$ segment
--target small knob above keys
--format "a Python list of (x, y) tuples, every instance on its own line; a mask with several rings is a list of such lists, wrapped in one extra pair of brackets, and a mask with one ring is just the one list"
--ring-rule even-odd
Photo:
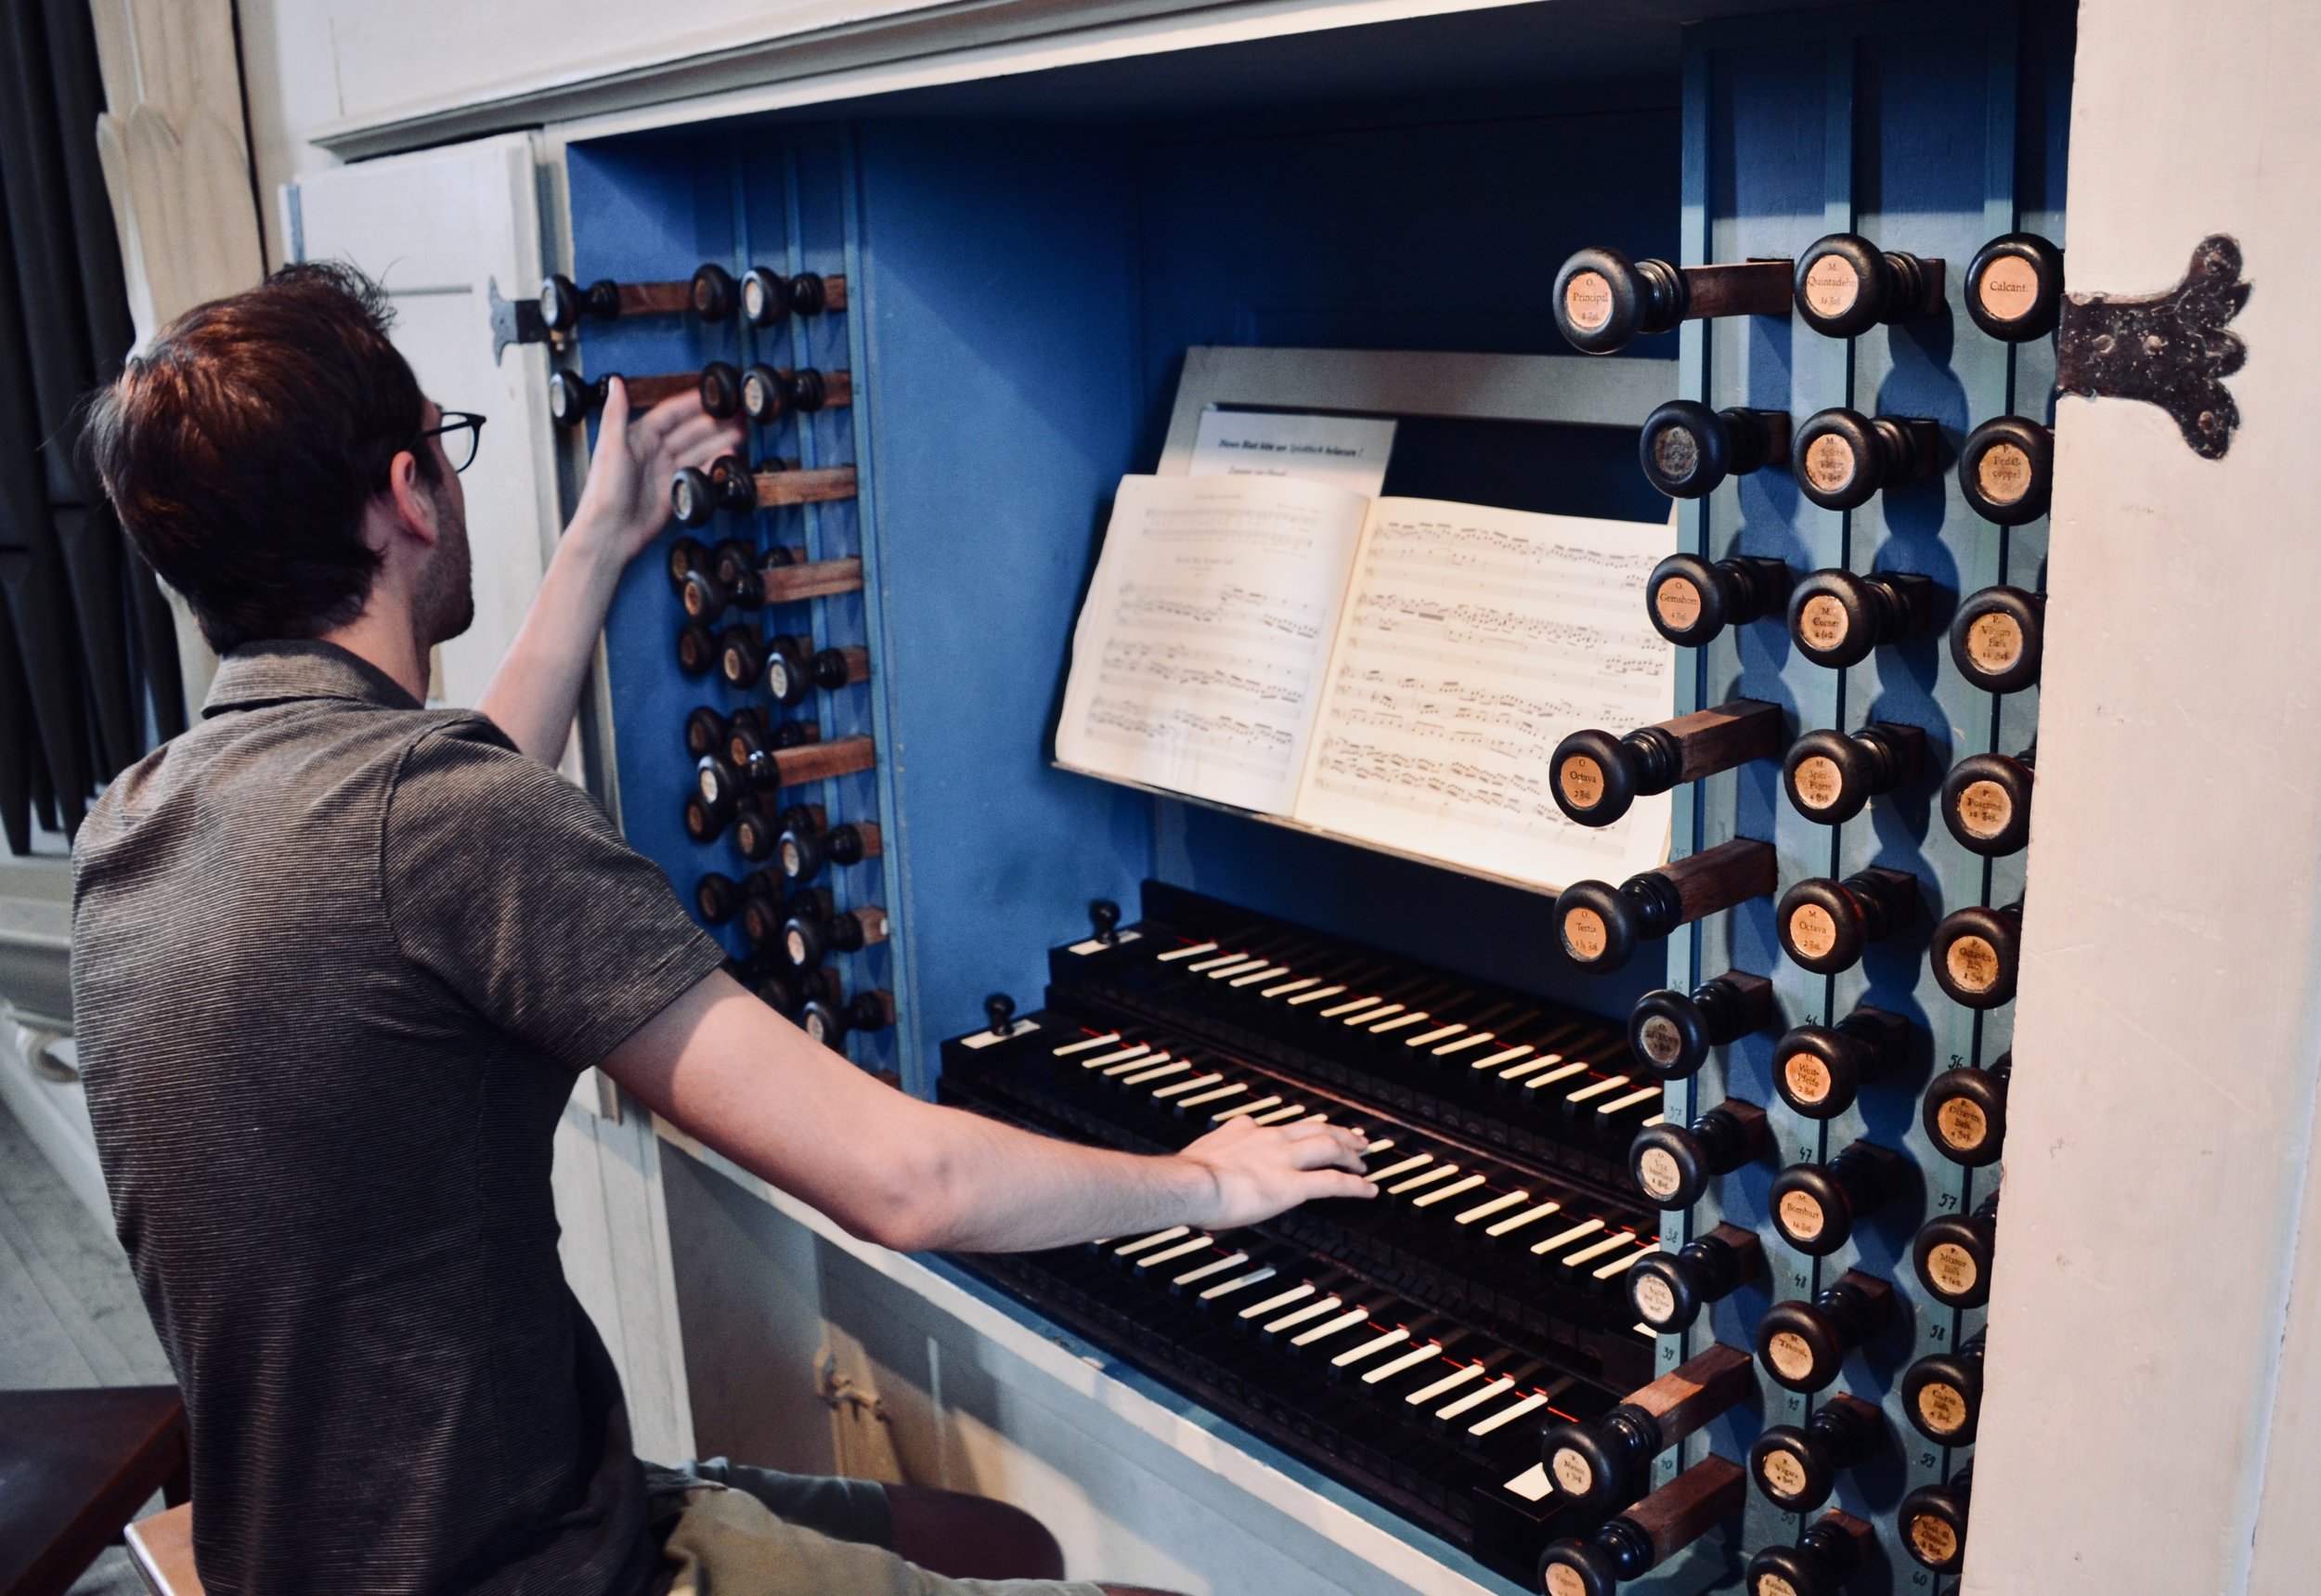
[(1640, 461), (1645, 475), (1655, 488), (1673, 499), (1705, 498), (1729, 476), (1750, 474), (1770, 464), (1786, 466), (1791, 422), (1787, 411), (1734, 408), (1718, 411), (1692, 400), (1676, 400), (1661, 405), (1646, 419), (1640, 436)]
[(1107, 946), (1114, 945), (1118, 941), (1118, 928), (1122, 915), (1120, 906), (1111, 901), (1099, 899), (1091, 902), (1088, 911), (1095, 940)]
[(1845, 1596), (1854, 1579), (1870, 1565), (1876, 1540), (1871, 1525), (1835, 1510), (1806, 1528), (1796, 1546), (1770, 1546), (1755, 1554), (1747, 1565), (1744, 1585), (1747, 1596)]
[(2041, 673), (2043, 636), (2043, 596), (2008, 586), (1993, 586), (1969, 596), (1960, 606), (1950, 628), (1951, 658), (1970, 683), (1994, 693), (2013, 693), (2035, 684)]
[(1689, 1077), (1703, 1068), (1712, 1047), (1770, 1027), (1773, 1017), (1771, 983), (1763, 977), (1733, 969), (1699, 985), (1689, 994), (1667, 988), (1645, 993), (1630, 1015), (1628, 1032), (1631, 1052), (1643, 1071), (1663, 1082)]
[(1773, 1304), (1759, 1321), (1755, 1343), (1759, 1363), (1776, 1382), (1790, 1390), (1808, 1394), (1824, 1389), (1836, 1380), (1845, 1356), (1885, 1328), (1893, 1315), (1893, 1291), (1888, 1282), (1851, 1270), (1809, 1303), (1796, 1300)]
[(1651, 1253), (1627, 1272), (1630, 1303), (1639, 1319), (1660, 1334), (1676, 1334), (1691, 1328), (1705, 1307), (1762, 1275), (1763, 1249), (1754, 1232), (1730, 1224), (1722, 1224), (1677, 1251)]
[(1712, 563), (1698, 555), (1679, 552), (1659, 562), (1647, 581), (1647, 616), (1662, 636), (1679, 646), (1704, 646), (1731, 625), (1741, 625), (1777, 612), (1790, 591), (1793, 575), (1785, 562), (1772, 558), (1737, 556)]
[(1814, 1120), (1835, 1119), (1854, 1104), (1863, 1084), (1902, 1070), (1916, 1051), (1923, 1032), (1903, 1016), (1861, 1006), (1832, 1028), (1809, 1023), (1793, 1028), (1777, 1042), (1771, 1062), (1776, 1087), (1786, 1103), (1800, 1115)]
[(2040, 235), (2018, 231), (1991, 240), (1976, 253), (1967, 269), (1964, 299), (1970, 318), (1985, 333), (2005, 342), (2021, 343), (2046, 337), (2058, 325), (2065, 290), (2064, 252)]
[(1903, 1197), (1910, 1186), (1907, 1162), (1897, 1153), (1865, 1141), (1855, 1141), (1825, 1163), (1801, 1163), (1785, 1168), (1773, 1181), (1768, 1197), (1774, 1228), (1792, 1248), (1811, 1256), (1827, 1256), (1842, 1249), (1862, 1220)]
[(2047, 513), (2053, 487), (2053, 434), (2047, 427), (2020, 417), (2001, 415), (1978, 425), (1968, 435), (1960, 451), (1958, 477), (1966, 505), (1983, 518), (2002, 526), (2020, 526)]
[(1715, 708), (1693, 712), (1619, 736), (1594, 728), (1572, 733), (1560, 741), (1550, 759), (1550, 793), (1562, 813), (1576, 824), (1593, 827), (1613, 824), (1627, 813), (1637, 798), (1665, 793), (1681, 782), (1695, 780), (1777, 752), (1785, 727), (1781, 707), (1759, 700), (1736, 699)]
[(1775, 1505), (1791, 1513), (1810, 1512), (1826, 1502), (1835, 1488), (1837, 1474), (1886, 1448), (1888, 1439), (1885, 1419), (1874, 1407), (1842, 1394), (1828, 1400), (1803, 1426), (1781, 1424), (1764, 1430), (1750, 1449), (1749, 1473), (1761, 1493)]
[(2019, 968), (2021, 904), (2003, 907), (1967, 906), (1946, 915), (1937, 926), (1928, 953), (1937, 982), (1952, 1000), (1970, 1009), (1992, 1009), (2006, 1004), (2015, 996)]
[(1868, 945), (1894, 934), (1916, 918), (1920, 895), (1918, 880), (1909, 873), (1874, 866), (1839, 881), (1822, 877), (1799, 882), (1783, 894), (1776, 910), (1776, 931), (1785, 954), (1803, 968), (1831, 975), (1858, 964)]
[(2005, 1127), (2005, 1104), (2012, 1062), (2009, 1052), (1980, 1070), (1964, 1066), (1945, 1070), (1930, 1082), (1922, 1099), (1922, 1122), (1934, 1145), (1951, 1161), (1970, 1167), (1985, 1167), (2000, 1160)]
[(1737, 1098), (1730, 1098), (1700, 1114), (1688, 1128), (1665, 1122), (1640, 1131), (1629, 1148), (1629, 1171), (1638, 1187), (1664, 1211), (1689, 1209), (1704, 1196), (1712, 1178), (1736, 1169), (1762, 1154), (1769, 1141), (1763, 1109)]
[(1797, 257), (1793, 286), (1797, 317), (1822, 335), (1848, 340), (1881, 323), (1890, 324), (1938, 314), (1943, 306), (1944, 262), (1900, 252), (1886, 252), (1857, 233), (1825, 235)]
[(2015, 758), (1994, 753), (1974, 754), (1959, 761), (1944, 779), (1940, 810), (1946, 829), (1963, 849), (1984, 857), (2003, 857), (2018, 851), (2028, 844), (2036, 754), (2028, 750)]
[(1969, 1214), (1941, 1214), (1921, 1227), (1913, 1242), (1913, 1258), (1918, 1277), (1931, 1296), (1947, 1306), (1961, 1309), (1978, 1307), (1988, 1301), (1990, 1288), (1990, 1271), (1995, 1250), (1995, 1223), (1999, 1199), (1995, 1193)]
[(1867, 503), (1882, 490), (1933, 476), (1940, 464), (1941, 440), (1938, 424), (1930, 419), (1884, 416), (1870, 418), (1849, 408), (1836, 407), (1816, 413), (1797, 428), (1792, 447), (1792, 470), (1801, 491), (1815, 503), (1831, 510), (1849, 510)]
[(1838, 824), (1858, 815), (1870, 799), (1917, 779), (1925, 762), (1926, 734), (1918, 728), (1899, 722), (1873, 722), (1849, 735), (1830, 729), (1807, 732), (1792, 744), (1783, 760), (1783, 785), (1793, 807), (1807, 819), (1824, 824)]
[(1963, 1565), (1971, 1491), (1972, 1463), (1955, 1473), (1946, 1484), (1924, 1486), (1904, 1496), (1897, 1513), (1904, 1549), (1918, 1564), (1938, 1574), (1957, 1573)]
[(1931, 626), (1937, 593), (1930, 578), (1914, 573), (1879, 572), (1864, 576), (1833, 568), (1816, 571), (1798, 583), (1789, 595), (1788, 624), (1794, 644), (1809, 662), (1830, 668), (1843, 668), (1865, 661), (1875, 649), (1927, 631)]
[(1983, 1380), (1984, 1339), (1979, 1334), (1950, 1353), (1931, 1355), (1914, 1361), (1902, 1374), (1901, 1388), (1904, 1413), (1923, 1436), (1939, 1446), (1957, 1447), (1972, 1443), (1977, 1434)]
[(1005, 993), (995, 993), (986, 997), (984, 1004), (984, 1011), (990, 1023), (990, 1031), (992, 1035), (1005, 1038), (1012, 1033), (1016, 1006), (1014, 1000)]

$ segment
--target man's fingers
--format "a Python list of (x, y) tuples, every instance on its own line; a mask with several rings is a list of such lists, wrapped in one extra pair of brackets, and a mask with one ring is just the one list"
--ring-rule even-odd
[(600, 448), (603, 447), (604, 440), (622, 436), (629, 413), (629, 401), (625, 379), (616, 375), (608, 382), (606, 397), (603, 406), (599, 431)]
[(647, 451), (659, 446), (660, 441), (683, 423), (707, 414), (698, 392), (690, 390), (656, 404), (642, 413), (637, 423), (636, 443)]
[(1361, 1170), (1359, 1151), (1334, 1137), (1312, 1137), (1290, 1141), (1287, 1149), (1297, 1167), (1305, 1170), (1338, 1168), (1359, 1174)]
[(1308, 1178), (1308, 1200), (1329, 1198), (1372, 1199), (1378, 1195), (1378, 1187), (1374, 1183), (1359, 1175), (1334, 1170), (1314, 1172)]
[(737, 451), (742, 441), (739, 428), (703, 414), (694, 416), (664, 436), (651, 454), (671, 471), (689, 464), (698, 464), (720, 454)]

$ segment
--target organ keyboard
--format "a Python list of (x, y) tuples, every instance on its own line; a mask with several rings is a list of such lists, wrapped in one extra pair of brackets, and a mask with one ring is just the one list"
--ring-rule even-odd
[(1653, 1336), (1631, 1305), (1627, 1273), (1658, 1252), (1657, 1214), (1626, 1171), (1629, 1142), (1661, 1120), (1662, 1087), (1630, 1064), (1622, 1026), (1148, 881), (1142, 922), (1053, 952), (1045, 1007), (1020, 1019), (995, 999), (993, 1027), (944, 1044), (943, 1098), (1035, 1129), (1135, 1152), (1173, 1151), (1236, 1116), (1268, 1124), (1319, 1118), (1364, 1131), (1377, 1200), (1318, 1201), (1229, 1236), (1180, 1226), (1082, 1248), (961, 1262), (1076, 1330), (1528, 1584), (1548, 1533), (1581, 1533), (1569, 1512), (1519, 1521), (1491, 1513), (1510, 1480), (1537, 1463), (1543, 1424), (1593, 1420), (1651, 1377)]

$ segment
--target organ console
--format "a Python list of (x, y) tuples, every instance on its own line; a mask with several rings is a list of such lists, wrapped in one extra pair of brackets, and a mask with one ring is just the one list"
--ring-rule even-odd
[(1865, 660), (1875, 648), (1923, 633), (1931, 627), (1937, 593), (1930, 578), (1913, 573), (1882, 572), (1863, 576), (1835, 568), (1816, 571), (1796, 585), (1790, 596), (1788, 616), (1792, 639), (1802, 655), (1813, 663), (1835, 669)]
[(1863, 1005), (1832, 1027), (1806, 1023), (1789, 1030), (1776, 1044), (1772, 1058), (1773, 1083), (1785, 1102), (1799, 1115), (1815, 1120), (1834, 1119), (1854, 1105), (1862, 1084), (1902, 1070), (1917, 1049), (1922, 1032), (1905, 1017)]
[(1766, 1428), (1750, 1448), (1749, 1472), (1760, 1493), (1781, 1509), (1793, 1512), (1809, 1512), (1826, 1502), (1835, 1490), (1838, 1473), (1886, 1449), (1888, 1439), (1886, 1422), (1878, 1409), (1850, 1395), (1837, 1395), (1822, 1404), (1804, 1425), (1783, 1424)]
[(1978, 1334), (1951, 1352), (1921, 1357), (1905, 1369), (1900, 1384), (1904, 1412), (1920, 1434), (1936, 1444), (1948, 1447), (1964, 1446), (1975, 1440), (1982, 1392), (1984, 1337)]
[(1999, 694), (2017, 692), (2038, 681), (2042, 653), (2044, 597), (2007, 586), (1993, 586), (1969, 596), (1959, 607), (1950, 629), (1950, 651), (1954, 664), (1971, 684)]
[(2003, 857), (2021, 850), (2029, 837), (2035, 750), (2028, 749), (2014, 757), (1991, 753), (1970, 755), (1952, 767), (1943, 784), (1940, 812), (1946, 828), (1962, 848), (1983, 857)]
[(1968, 435), (1960, 451), (1958, 474), (1963, 495), (1969, 507), (1986, 519), (2002, 526), (2018, 526), (2046, 514), (2052, 495), (2053, 435), (2049, 428), (2021, 417), (2001, 416), (1980, 423)]
[(2018, 972), (2021, 903), (2003, 907), (1966, 906), (1945, 916), (1937, 926), (1930, 947), (1930, 960), (1937, 981), (1952, 1000), (1971, 1009), (1989, 1009), (2003, 1006), (2014, 997)]
[(1770, 1142), (1763, 1109), (1737, 1098), (1729, 1098), (1699, 1114), (1688, 1128), (1666, 1122), (1641, 1129), (1631, 1146), (1628, 1168), (1638, 1187), (1665, 1211), (1690, 1209), (1705, 1193), (1709, 1181), (1761, 1156)]
[(1784, 716), (1779, 705), (1738, 698), (1718, 707), (1697, 711), (1617, 736), (1597, 729), (1576, 731), (1561, 740), (1550, 759), (1550, 792), (1564, 815), (1583, 826), (1609, 826), (1627, 813), (1637, 797), (1665, 793), (1679, 783), (1692, 781), (1778, 751), (1784, 731)]
[(1963, 1565), (1971, 1487), (1972, 1463), (1955, 1472), (1946, 1484), (1924, 1486), (1905, 1495), (1897, 1512), (1905, 1549), (1918, 1564), (1938, 1574), (1957, 1573)]
[(1690, 994), (1666, 988), (1646, 993), (1631, 1012), (1628, 1032), (1631, 1051), (1647, 1072), (1661, 1080), (1681, 1079), (1696, 1073), (1706, 1060), (1710, 1048), (1770, 1028), (1773, 1022), (1772, 984), (1764, 977), (1731, 969), (1695, 987)]
[(1922, 1099), (1922, 1122), (1933, 1144), (1951, 1161), (1970, 1167), (1983, 1167), (1999, 1161), (2004, 1134), (2007, 1083), (2011, 1073), (2011, 1052), (1980, 1070), (1964, 1066), (1947, 1070), (1931, 1081)]
[(881, 855), (881, 829), (876, 822), (848, 823), (825, 829), (818, 808), (784, 827), (778, 839), (779, 863), (784, 877), (796, 883), (811, 882), (827, 864), (849, 865)]
[(1647, 479), (1662, 493), (1679, 500), (1704, 498), (1729, 476), (1750, 474), (1770, 464), (1786, 465), (1791, 421), (1785, 410), (1735, 408), (1718, 411), (1689, 399), (1661, 404), (1645, 421), (1640, 437), (1640, 460)]
[(1909, 1164), (1896, 1152), (1863, 1140), (1856, 1140), (1824, 1163), (1799, 1163), (1784, 1169), (1774, 1178), (1770, 1194), (1772, 1226), (1792, 1248), (1811, 1256), (1827, 1256), (1846, 1245), (1859, 1222), (1905, 1196), (1912, 1188)]
[(1769, 894), (1776, 883), (1776, 861), (1771, 846), (1755, 839), (1738, 838), (1632, 876), (1616, 889), (1604, 881), (1580, 881), (1565, 889), (1556, 902), (1555, 917), (1562, 946), (1572, 962), (1591, 973), (1616, 970), (1631, 960), (1640, 943), (1666, 937), (1675, 928), (1752, 898)]
[(1755, 1232), (1729, 1223), (1721, 1224), (1673, 1252), (1662, 1252), (1641, 1261), (1628, 1272), (1630, 1303), (1640, 1320), (1660, 1334), (1679, 1334), (1694, 1324), (1704, 1307), (1759, 1278), (1763, 1268), (1763, 1249)]
[(1745, 1596), (1843, 1596), (1859, 1576), (1870, 1567), (1875, 1543), (1874, 1531), (1868, 1523), (1835, 1510), (1804, 1529), (1795, 1546), (1770, 1546), (1760, 1551), (1750, 1559), (1744, 1577)]
[(1883, 250), (1860, 235), (1841, 232), (1818, 240), (1797, 257), (1794, 277), (1795, 307), (1798, 318), (1824, 336), (1850, 339), (1881, 323), (1896, 323), (1941, 314), (1944, 292), (1944, 261)]
[(1791, 262), (1784, 260), (1683, 267), (1654, 258), (1634, 260), (1612, 248), (1588, 248), (1577, 252), (1563, 264), (1553, 285), (1552, 307), (1560, 331), (1575, 348), (1589, 354), (1609, 354), (1625, 347), (1637, 336), (1671, 331), (1684, 320), (1740, 315), (1786, 315), (1791, 302)]
[(754, 468), (730, 454), (715, 461), (707, 471), (688, 466), (676, 473), (670, 486), (671, 514), (687, 526), (705, 525), (720, 511), (746, 511), (852, 499), (856, 491), (856, 472), (852, 465), (803, 469), (794, 460), (765, 460)]
[(1819, 1392), (1835, 1381), (1846, 1354), (1868, 1342), (1891, 1321), (1895, 1309), (1891, 1284), (1859, 1271), (1849, 1271), (1809, 1301), (1793, 1300), (1773, 1304), (1757, 1324), (1756, 1342), (1757, 1358), (1770, 1378), (1787, 1389), (1803, 1394)]
[(1740, 1511), (1746, 1491), (1742, 1470), (1728, 1460), (1712, 1453), (1602, 1526), (1589, 1539), (1566, 1538), (1551, 1543), (1542, 1555), (1538, 1578), (1545, 1596), (1613, 1596), (1620, 1583), (1640, 1577)]
[(1741, 625), (1777, 612), (1789, 594), (1793, 577), (1787, 564), (1776, 558), (1738, 556), (1714, 562), (1681, 551), (1661, 561), (1647, 578), (1647, 616), (1664, 638), (1681, 646), (1703, 646), (1731, 625)]
[(1896, 722), (1874, 721), (1850, 735), (1829, 730), (1808, 731), (1792, 744), (1783, 760), (1783, 787), (1793, 806), (1808, 819), (1822, 824), (1838, 824), (1859, 814), (1870, 799), (1917, 779), (1925, 762), (1926, 735), (1919, 728)]
[(2064, 295), (2064, 252), (2040, 235), (2017, 232), (1993, 239), (1977, 252), (1967, 268), (1964, 301), (1970, 318), (1985, 333), (2005, 342), (2021, 343), (2042, 338), (2056, 330)]
[(871, 905), (846, 911), (831, 912), (823, 905), (803, 905), (794, 909), (783, 927), (784, 944), (793, 965), (801, 969), (812, 969), (822, 965), (831, 953), (853, 953), (886, 940), (889, 931), (885, 909)]
[(1921, 890), (1917, 879), (1907, 872), (1874, 866), (1840, 880), (1820, 877), (1802, 880), (1784, 892), (1776, 909), (1776, 931), (1783, 949), (1795, 963), (1816, 973), (1832, 974), (1857, 965), (1869, 944), (1883, 940), (1910, 924), (1917, 915)]
[(1913, 1241), (1913, 1259), (1919, 1278), (1931, 1296), (1947, 1306), (1959, 1309), (1977, 1308), (1988, 1301), (1994, 1248), (1998, 1196), (1994, 1193), (1969, 1214), (1941, 1214), (1923, 1225)]
[(1866, 503), (1881, 490), (1933, 476), (1938, 467), (1941, 441), (1938, 424), (1930, 419), (1889, 416), (1868, 417), (1848, 407), (1835, 407), (1816, 413), (1796, 428), (1792, 447), (1792, 470), (1801, 491), (1815, 503), (1831, 510), (1849, 510)]
[(1753, 1395), (1756, 1385), (1748, 1353), (1718, 1342), (1628, 1395), (1592, 1421), (1565, 1418), (1547, 1423), (1539, 1433), (1539, 1456), (1559, 1494), (1578, 1512), (1599, 1523), (1647, 1494), (1653, 1460), (1710, 1421)]
[(563, 275), (550, 274), (543, 281), (538, 299), (542, 319), (550, 331), (562, 332), (575, 330), (584, 318), (608, 321), (628, 315), (692, 313), (707, 322), (721, 322), (733, 315), (736, 284), (729, 272), (715, 264), (704, 264), (688, 281), (618, 282), (603, 279), (583, 289)]

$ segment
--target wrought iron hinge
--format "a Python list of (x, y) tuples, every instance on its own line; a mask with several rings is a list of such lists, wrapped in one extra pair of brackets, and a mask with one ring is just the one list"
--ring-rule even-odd
[(512, 302), (503, 299), (497, 286), (496, 278), (487, 278), (487, 305), (492, 333), (495, 365), (499, 365), (506, 347), (512, 343), (550, 343), (552, 338), (536, 299), (526, 298)]
[(2243, 339), (2224, 328), (2246, 305), (2252, 286), (2240, 277), (2243, 257), (2236, 239), (2220, 234), (2204, 239), (2195, 251), (2184, 279), (2171, 290), (2146, 295), (2072, 294), (2063, 307), (2056, 386), (2060, 392), (2092, 397), (2117, 396), (2156, 404), (2174, 417), (2188, 446), (2204, 459), (2222, 459), (2240, 419), (2234, 397), (2222, 380), (2242, 368), (2248, 352)]

